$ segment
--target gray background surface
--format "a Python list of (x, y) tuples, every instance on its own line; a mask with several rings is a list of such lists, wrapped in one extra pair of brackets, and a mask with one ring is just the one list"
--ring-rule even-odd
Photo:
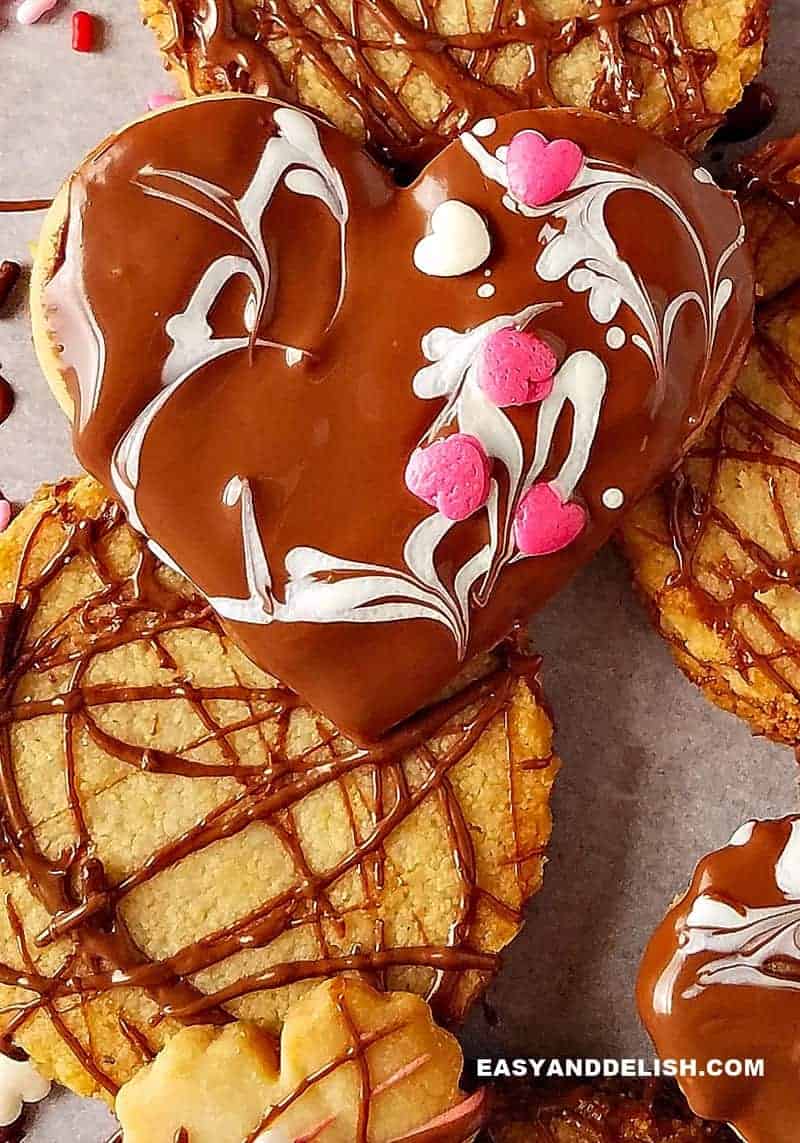
[[(558, 748), (565, 763), (554, 800), (555, 830), (545, 887), (532, 905), (524, 932), (506, 956), (505, 969), (489, 993), (490, 1012), (478, 1007), (463, 1032), (470, 1053), (630, 1055), (650, 1053), (633, 1009), (632, 988), (642, 944), (674, 892), (684, 885), (699, 854), (722, 843), (745, 818), (788, 812), (798, 803), (797, 768), (791, 751), (752, 738), (742, 723), (712, 708), (678, 672), (633, 595), (624, 563), (609, 549), (581, 573), (534, 624), (538, 646), (545, 658), (545, 684), (558, 721)], [(167, 87), (147, 32), (139, 24), (134, 0), (98, 0), (84, 5), (105, 19), (103, 51), (87, 57), (70, 51), (69, 3), (31, 30), (15, 25), (10, 0), (0, 2), (0, 70), (3, 86), (0, 114), (0, 198), (49, 196), (82, 155), (112, 129), (142, 112), (148, 92)], [(0, 372), (12, 380), (18, 399), (14, 414), (0, 429), (0, 487), (10, 499), (23, 500), (40, 483), (77, 470), (66, 427), (35, 364), (23, 301), (12, 316), (0, 320)], [(774, 0), (776, 8), (768, 77), (782, 98), (780, 115), (770, 135), (800, 130), (800, 0)], [(102, 1143), (115, 1128), (105, 1109), (59, 1092), (35, 1113), (29, 1143)], [(0, 257), (29, 261), (27, 244), (36, 236), (39, 216), (0, 215)]]

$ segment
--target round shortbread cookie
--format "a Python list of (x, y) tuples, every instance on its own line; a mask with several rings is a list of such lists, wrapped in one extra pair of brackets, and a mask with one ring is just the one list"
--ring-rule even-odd
[(715, 703), (747, 720), (755, 732), (795, 746), (800, 744), (800, 266), (800, 138), (772, 145), (748, 162), (749, 194), (744, 209), (760, 287), (756, 337), (735, 389), (705, 436), (666, 485), (641, 503), (627, 519), (622, 537), (635, 577), (658, 629), (669, 642), (682, 669)]
[(404, 0), (336, 0), (324, 4), (285, 0), (267, 7), (258, 0), (203, 0), (203, 4), (172, 0), (140, 0), (145, 19), (154, 29), (170, 70), (176, 73), (187, 95), (234, 89), (266, 93), (322, 111), (332, 121), (394, 161), (416, 163), (471, 122), (521, 106), (588, 106), (634, 119), (683, 145), (693, 146), (708, 136), (759, 69), (766, 40), (768, 0), (648, 0), (644, 3), (616, 4), (609, 0), (502, 0), (428, 0), (420, 5)]
[(158, 564), (95, 482), (85, 478), (42, 490), (0, 539), (0, 605), (3, 680), (0, 738), (4, 838), (0, 914), (0, 976), (6, 1038), (24, 1047), (43, 1070), (82, 1094), (111, 1097), (169, 1037), (187, 1023), (221, 1024), (234, 1016), (277, 1031), (289, 1006), (321, 978), (351, 970), (382, 987), (426, 994), (442, 1019), (459, 1018), (497, 968), (497, 952), (519, 931), (523, 902), (540, 887), (550, 826), (549, 793), (559, 765), (551, 751), (552, 727), (529, 660), (497, 664), (374, 750), (354, 747), (296, 697), (253, 666), (222, 631), (211, 610), (179, 577)]

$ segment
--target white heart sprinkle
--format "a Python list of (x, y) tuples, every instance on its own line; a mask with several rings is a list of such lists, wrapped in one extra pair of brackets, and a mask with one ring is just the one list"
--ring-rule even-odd
[(448, 200), (438, 205), (430, 218), (431, 232), (420, 240), (414, 249), (413, 260), (417, 269), (429, 276), (442, 277), (455, 277), (477, 269), (491, 254), (491, 241), (487, 226), (482, 217), (474, 208), (458, 200)]
[(0, 1053), (0, 1126), (6, 1127), (16, 1122), (22, 1111), (24, 1103), (38, 1103), (47, 1096), (51, 1087), (50, 1082), (39, 1073), (31, 1061), (17, 1061)]

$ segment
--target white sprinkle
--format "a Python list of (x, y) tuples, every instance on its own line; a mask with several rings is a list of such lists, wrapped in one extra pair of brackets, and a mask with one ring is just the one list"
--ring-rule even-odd
[(609, 348), (616, 350), (620, 349), (625, 345), (627, 338), (624, 330), (618, 326), (613, 326), (606, 332), (606, 342)]
[(234, 507), (239, 501), (241, 497), (244, 485), (243, 480), (238, 476), (233, 476), (226, 485), (222, 494), (222, 500), (226, 507)]
[(486, 137), (491, 135), (497, 130), (497, 121), (493, 118), (484, 118), (475, 123), (471, 130), (473, 134), (480, 137)]
[(285, 359), (287, 367), (292, 367), (300, 363), (304, 356), (303, 351), (295, 347), (287, 347), (285, 354)]
[(624, 494), (621, 489), (614, 487), (610, 487), (605, 490), (602, 495), (601, 500), (604, 507), (610, 510), (616, 510), (622, 507), (624, 503)]
[(484, 283), (479, 286), (477, 290), (477, 295), (481, 298), (487, 299), (492, 297), (496, 291), (496, 287), (491, 283)]
[(493, 272), (492, 269), (487, 269), (483, 271), (486, 278), (490, 278), (491, 277)]
[(475, 209), (462, 201), (453, 199), (444, 201), (437, 206), (430, 217), (430, 233), (421, 238), (414, 248), (413, 259), (415, 267), (426, 275), (440, 277), (455, 277), (477, 269), (487, 260), (491, 252), (491, 239), (484, 219)]

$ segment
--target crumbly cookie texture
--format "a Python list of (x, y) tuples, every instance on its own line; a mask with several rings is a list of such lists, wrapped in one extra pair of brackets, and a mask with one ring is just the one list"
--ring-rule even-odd
[(316, 987), (289, 1009), (281, 1036), (279, 1053), (275, 1039), (254, 1025), (237, 1022), (222, 1028), (197, 1027), (181, 1030), (151, 1063), (121, 1089), (115, 1106), (127, 1143), (173, 1143), (183, 1130), (190, 1143), (267, 1143), (274, 1140), (314, 1139), (322, 1143), (378, 1143), (425, 1131), (454, 1143), (471, 1138), (483, 1120), (486, 1100), (482, 1091), (468, 1098), (458, 1090), (463, 1058), (456, 1038), (436, 1026), (427, 1003), (417, 996), (405, 993), (382, 994), (356, 979), (338, 978)]
[(80, 1093), (109, 1098), (186, 1023), (218, 1024), (233, 1016), (278, 1032), (289, 1006), (322, 979), (344, 971), (362, 972), (381, 987), (429, 994), (438, 1015), (459, 1018), (496, 969), (498, 952), (519, 930), (522, 905), (540, 886), (551, 823), (548, 801), (558, 764), (551, 751), (552, 727), (533, 676), (516, 665), (494, 667), (374, 752), (357, 749), (274, 680), (257, 670), (225, 636), (209, 608), (179, 577), (156, 563), (95, 482), (86, 478), (43, 489), (0, 539), (0, 614), (2, 661), (0, 749), (3, 807), (3, 871), (0, 877), (0, 998), (5, 1036), (25, 1048), (46, 1073)]
[(800, 139), (782, 146), (798, 160), (781, 172), (781, 183), (769, 178), (744, 207), (749, 237), (755, 255), (760, 295), (754, 344), (733, 392), (713, 424), (670, 482), (639, 505), (626, 521), (622, 538), (637, 582), (659, 631), (670, 643), (678, 663), (715, 703), (747, 720), (755, 732), (795, 746), (800, 743), (800, 441), (800, 219), (788, 206), (800, 177)]
[(527, 1087), (524, 1083), (509, 1081), (496, 1090), (488, 1133), (494, 1143), (735, 1143), (736, 1136), (729, 1127), (699, 1119), (691, 1113), (685, 1100), (674, 1084), (660, 1081), (608, 1081), (592, 1084)]
[(340, 0), (322, 5), (305, 0), (282, 0), (268, 7), (259, 0), (212, 0), (201, 4), (162, 0), (139, 0), (147, 23), (154, 29), (170, 70), (176, 73), (187, 95), (237, 88), (268, 93), (320, 110), (339, 126), (396, 159), (413, 154), (421, 143), (429, 151), (437, 136), (452, 137), (472, 119), (518, 106), (594, 106), (597, 110), (620, 113), (690, 146), (706, 137), (760, 69), (767, 31), (769, 0), (650, 0), (632, 5), (615, 5), (609, 0), (543, 0), (488, 2), (484, 0), (386, 0), (380, 3)]

